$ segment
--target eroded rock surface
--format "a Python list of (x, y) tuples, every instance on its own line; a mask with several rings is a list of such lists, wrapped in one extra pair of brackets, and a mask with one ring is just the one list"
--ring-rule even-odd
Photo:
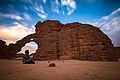
[(19, 52), (24, 45), (29, 42), (32, 41), (36, 42), (38, 44), (38, 48), (34, 56), (34, 59), (39, 60), (59, 59), (65, 58), (68, 59), (70, 59), (85, 60), (94, 61), (92, 60), (97, 61), (116, 61), (118, 60), (114, 52), (114, 47), (107, 35), (106, 35), (98, 28), (91, 25), (78, 23), (78, 22), (73, 23), (63, 24), (58, 21), (52, 20), (46, 20), (48, 21), (41, 22), (39, 21), (35, 26), (36, 30), (36, 33), (32, 34), (27, 36), (21, 40), (17, 41), (16, 44), (11, 44), (10, 47), (10, 51), (14, 53)]
[(120, 60), (120, 47), (115, 47), (115, 53)]
[(5, 41), (1, 40), (0, 41), (0, 59), (7, 59), (5, 58), (9, 59), (13, 58), (11, 56), (10, 50), (9, 52), (9, 47), (7, 46)]
[(41, 44), (42, 45), (38, 48), (37, 52), (34, 57), (37, 59), (41, 59), (39, 58), (42, 57), (48, 59), (60, 59), (64, 57), (64, 58), (68, 59), (72, 59), (89, 60), (102, 60), (106, 61), (115, 60), (117, 59), (115, 55), (114, 54), (114, 49), (113, 45), (107, 35), (106, 35), (98, 28), (91, 25), (86, 24), (82, 24), (75, 22), (77, 23), (62, 24), (58, 21), (45, 21), (42, 23), (43, 22), (38, 22), (36, 25), (36, 35), (37, 33), (40, 37), (39, 40)]

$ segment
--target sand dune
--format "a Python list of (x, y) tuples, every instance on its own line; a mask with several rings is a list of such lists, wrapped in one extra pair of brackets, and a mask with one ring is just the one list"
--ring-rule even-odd
[(93, 62), (87, 61), (69, 60), (65, 60), (64, 62), (61, 60), (56, 60), (50, 62), (56, 62), (56, 67), (48, 67), (48, 61), (36, 61), (36, 64), (31, 65), (29, 64), (22, 64), (22, 61), (20, 60), (0, 60), (0, 80), (120, 80), (120, 62)]

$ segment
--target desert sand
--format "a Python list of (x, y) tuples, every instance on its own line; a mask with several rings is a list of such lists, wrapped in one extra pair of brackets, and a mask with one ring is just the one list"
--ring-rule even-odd
[(0, 80), (120, 80), (120, 61), (118, 62), (100, 62), (88, 61), (70, 60), (54, 60), (50, 62), (54, 62), (56, 65), (56, 67), (48, 67), (48, 61), (36, 61), (36, 64), (22, 64), (22, 61), (20, 60), (0, 60)]

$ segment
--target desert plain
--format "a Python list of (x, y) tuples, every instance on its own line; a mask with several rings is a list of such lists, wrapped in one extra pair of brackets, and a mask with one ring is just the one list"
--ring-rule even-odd
[(89, 61), (71, 60), (51, 60), (50, 63), (55, 63), (56, 65), (56, 67), (48, 67), (49, 64), (48, 61), (36, 61), (36, 63), (34, 64), (22, 64), (22, 60), (7, 60), (1, 59), (0, 62), (0, 80), (120, 80), (120, 61), (116, 62), (103, 62)]

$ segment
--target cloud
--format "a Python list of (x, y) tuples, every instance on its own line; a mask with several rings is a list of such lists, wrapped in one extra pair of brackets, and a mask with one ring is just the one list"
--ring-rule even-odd
[[(104, 31), (112, 30), (113, 32), (113, 28), (116, 28), (114, 27), (118, 28), (120, 27), (116, 27), (116, 25), (119, 26), (118, 24), (120, 23), (119, 19), (120, 21), (120, 8), (116, 9), (118, 10), (113, 11), (110, 15), (106, 16), (104, 16), (101, 18), (92, 23), (94, 25), (99, 27), (100, 28)], [(109, 29), (108, 30), (108, 28), (109, 28)]]
[(35, 53), (36, 49), (38, 49), (38, 45), (34, 42), (30, 42), (26, 44), (25, 44), (24, 48), (23, 46), (20, 52), (18, 53), (25, 53), (25, 50), (29, 50), (31, 55), (31, 53)]
[[(31, 5), (31, 9), (40, 17), (44, 19), (47, 18), (47, 14), (44, 10), (43, 6), (42, 6), (41, 2), (37, 1), (33, 2), (35, 1), (31, 1), (30, 3)], [(43, 0), (43, 1), (44, 1), (45, 0)]]
[(120, 8), (116, 9), (118, 10), (113, 11), (110, 15), (114, 15), (119, 14), (120, 10)]
[(74, 11), (76, 8), (76, 2), (73, 0), (61, 0), (61, 2), (60, 2), (57, 0), (51, 0), (51, 10), (55, 13), (65, 15), (63, 14), (71, 15)]
[(38, 13), (38, 17), (39, 16), (42, 18), (47, 18), (47, 16), (43, 14)]
[(35, 10), (40, 13), (45, 13), (43, 7), (41, 5), (39, 6), (34, 7)]
[(73, 13), (74, 11), (74, 9), (70, 10), (69, 11), (67, 14), (69, 15)]
[(9, 18), (19, 20), (23, 20), (23, 18), (21, 16), (13, 14), (6, 14), (0, 13), (0, 17)]
[(46, 0), (43, 0), (44, 3), (46, 3)]
[(95, 26), (99, 27), (102, 31), (110, 37), (112, 41), (115, 46), (120, 46), (120, 34), (119, 36), (120, 32), (120, 8), (116, 9), (118, 10), (113, 11), (110, 15), (106, 16), (103, 16), (103, 17), (99, 19), (94, 22), (90, 23), (93, 24)]
[(58, 0), (51, 0), (51, 10), (55, 13), (60, 14), (60, 10), (59, 7), (60, 9), (60, 4)]
[(45, 18), (47, 18), (47, 16), (42, 6), (40, 6), (42, 5), (33, 7), (36, 11), (38, 16), (44, 19)]
[(67, 14), (69, 15), (73, 13), (76, 8), (76, 2), (73, 0), (61, 0), (61, 4), (62, 6), (66, 6), (68, 11)]
[(76, 4), (74, 0), (61, 0), (61, 4), (64, 6), (69, 6), (74, 9), (76, 9)]
[(13, 42), (16, 43), (14, 42), (18, 40), (21, 39), (29, 34), (35, 33), (34, 32), (33, 28), (28, 28), (24, 26), (24, 25), (17, 22), (12, 23), (15, 25), (13, 26), (8, 27), (0, 26), (0, 39), (5, 40), (7, 43), (8, 44), (12, 42), (13, 44)]
[(55, 2), (58, 6), (59, 5), (59, 1), (57, 0), (55, 0)]
[[(76, 8), (76, 4), (75, 0), (50, 0), (50, 1), (45, 0), (41, 0), (33, 1), (35, 0), (31, 1), (33, 0), (30, 1), (31, 6), (30, 7), (37, 15), (43, 19), (45, 19), (49, 17), (55, 17), (52, 15), (56, 14), (63, 15), (70, 15), (74, 12)], [(49, 2), (50, 4), (51, 5), (46, 5), (48, 4), (45, 4)]]
[(32, 20), (29, 14), (25, 13), (23, 13), (25, 19), (30, 20)]

